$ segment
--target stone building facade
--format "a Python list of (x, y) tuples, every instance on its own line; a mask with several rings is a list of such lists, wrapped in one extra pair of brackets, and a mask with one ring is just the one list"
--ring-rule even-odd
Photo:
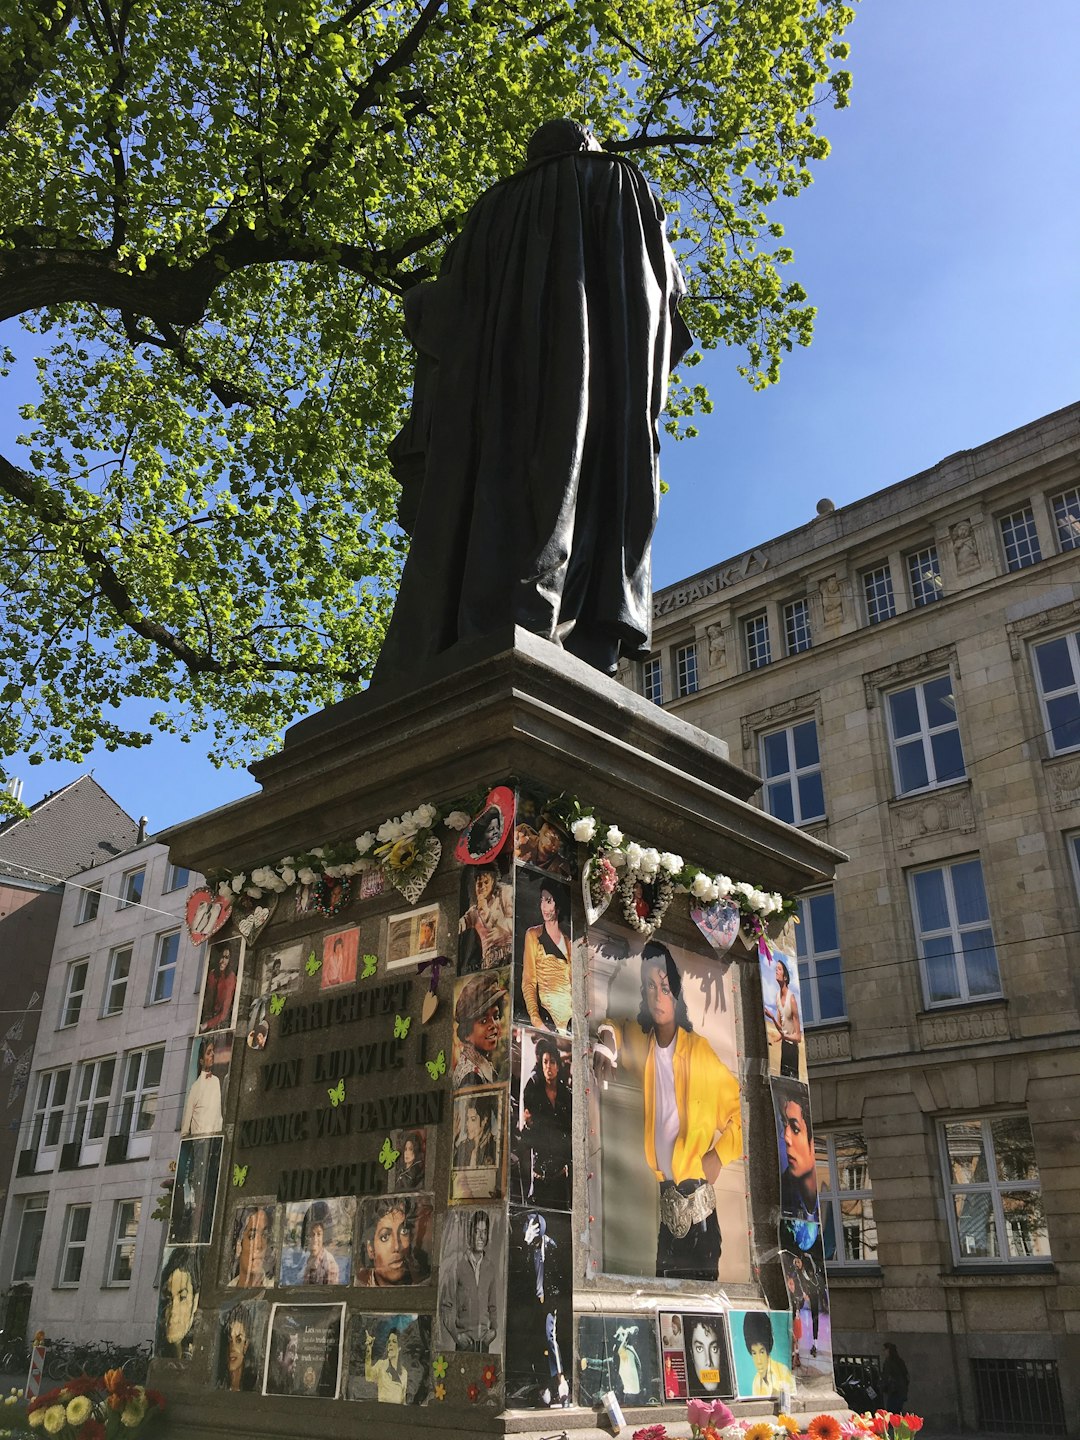
[(765, 778), (757, 803), (849, 854), (832, 887), (802, 897), (798, 956), (812, 1083), (838, 1374), (870, 1370), (886, 1339), (895, 1342), (911, 1373), (910, 1404), (938, 1426), (1075, 1433), (1080, 1405), (1080, 975), (1075, 961), (1080, 915), (1080, 409), (1076, 404), (839, 510), (825, 500), (809, 523), (655, 595), (653, 660), (624, 674), (625, 682), (731, 744), (733, 757)]
[(152, 1339), (164, 1226), (151, 1217), (175, 1158), (201, 972), (202, 947), (192, 945), (183, 921), (186, 897), (200, 879), (170, 862), (167, 847), (152, 840), (118, 849), (110, 859), (87, 868), (64, 886), (17, 1145), (0, 1242), (0, 1289), (29, 1289), (29, 1329), (80, 1342), (96, 1339), (123, 1345)]

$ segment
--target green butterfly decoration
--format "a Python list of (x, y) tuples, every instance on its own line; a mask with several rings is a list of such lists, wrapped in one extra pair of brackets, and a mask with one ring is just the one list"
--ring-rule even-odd
[(321, 967), (321, 962), (316, 957), (314, 949), (309, 955), (305, 965), (306, 972), (309, 976), (313, 976), (318, 972)]
[(286, 998), (285, 994), (275, 994), (270, 997), (269, 1007), (272, 1015), (276, 1016), (280, 1015), (285, 1006)]
[(336, 1087), (328, 1089), (327, 1092), (332, 1106), (335, 1108), (344, 1103), (345, 1099), (345, 1084), (344, 1079), (341, 1079)]
[(232, 1183), (234, 1187), (241, 1187), (245, 1184), (249, 1168), (248, 1165), (241, 1166), (235, 1162), (233, 1166)]
[(378, 962), (378, 957), (373, 954), (365, 954), (363, 958), (363, 968), (361, 974), (361, 978), (370, 978), (376, 973)]
[(390, 1170), (399, 1157), (400, 1152), (396, 1149), (392, 1148), (389, 1136), (384, 1139), (379, 1156), (379, 1161), (386, 1170)]
[(406, 1039), (412, 1022), (411, 1017), (403, 1017), (399, 1014), (395, 1016), (394, 1033), (394, 1039)]
[(426, 1062), (426, 1067), (431, 1079), (435, 1080), (446, 1074), (446, 1064), (445, 1051), (441, 1048), (435, 1060), (430, 1060)]

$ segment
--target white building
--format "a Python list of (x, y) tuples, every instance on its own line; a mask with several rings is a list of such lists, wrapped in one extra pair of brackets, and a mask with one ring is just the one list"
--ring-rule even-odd
[(175, 1158), (200, 975), (201, 949), (192, 945), (183, 922), (186, 896), (200, 878), (170, 864), (166, 847), (149, 840), (83, 872), (65, 885), (0, 1243), (0, 1287), (32, 1286), (28, 1334), (40, 1328), (52, 1337), (134, 1343), (152, 1337), (156, 1308), (156, 1280), (163, 1242), (163, 1225), (151, 1217)]

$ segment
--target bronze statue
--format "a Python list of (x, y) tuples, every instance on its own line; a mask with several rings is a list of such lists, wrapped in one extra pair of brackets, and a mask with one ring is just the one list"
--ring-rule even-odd
[(603, 152), (585, 127), (560, 119), (542, 126), (529, 143), (526, 167), (480, 196), (444, 258), (438, 279), (408, 292), (405, 308), (407, 331), (418, 352), (411, 416), (390, 447), (394, 472), (402, 487), (398, 520), (413, 539), (375, 681), (398, 678), (455, 644), (517, 623), (611, 674), (620, 657), (646, 657), (651, 635), (650, 545), (658, 511), (658, 422), (667, 394), (669, 372), (689, 347), (692, 337), (676, 311), (685, 286), (664, 231), (663, 213), (640, 171), (623, 157)]

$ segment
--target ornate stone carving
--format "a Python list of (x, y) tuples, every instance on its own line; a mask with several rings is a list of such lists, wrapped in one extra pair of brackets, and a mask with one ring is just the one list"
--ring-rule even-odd
[(1052, 807), (1056, 810), (1068, 809), (1080, 803), (1080, 757), (1071, 756), (1064, 759), (1048, 762), (1043, 766)]
[(910, 844), (923, 838), (953, 831), (969, 833), (976, 828), (969, 785), (965, 785), (921, 795), (913, 800), (891, 802), (891, 809), (895, 836), (898, 844)]
[(755, 746), (755, 736), (761, 731), (780, 725), (785, 721), (796, 716), (806, 717), (812, 714), (820, 728), (821, 718), (819, 697), (815, 695), (804, 695), (780, 702), (741, 718), (741, 730), (743, 750), (749, 753)]
[(708, 644), (709, 664), (716, 669), (726, 669), (726, 638), (724, 628), (720, 624), (714, 623), (706, 626), (706, 636)]
[(1007, 1010), (1004, 1004), (1000, 1006), (949, 1010), (919, 1014), (918, 1019), (920, 1039), (924, 1049), (1008, 1038)]
[(949, 536), (958, 573), (967, 573), (978, 568), (980, 564), (980, 559), (977, 536), (975, 527), (970, 519), (964, 518), (949, 526)]
[(819, 591), (821, 598), (823, 617), (826, 625), (837, 625), (841, 623), (843, 618), (843, 586), (839, 578), (834, 574), (826, 577), (820, 582)]
[(1072, 624), (1080, 618), (1080, 601), (1072, 600), (1008, 623), (1006, 629), (1009, 638), (1010, 654), (1014, 660), (1020, 659), (1023, 653), (1024, 641), (1028, 635), (1044, 630), (1051, 630), (1060, 625)]
[(879, 691), (890, 687), (904, 679), (917, 676), (924, 672), (948, 667), (957, 673), (955, 647), (949, 645), (908, 657), (876, 670), (866, 673), (863, 677), (865, 702), (868, 709), (875, 707)]
[(834, 1029), (807, 1029), (806, 1034), (808, 1064), (826, 1062), (841, 1059), (850, 1059), (850, 1034), (848, 1028), (844, 1027)]

